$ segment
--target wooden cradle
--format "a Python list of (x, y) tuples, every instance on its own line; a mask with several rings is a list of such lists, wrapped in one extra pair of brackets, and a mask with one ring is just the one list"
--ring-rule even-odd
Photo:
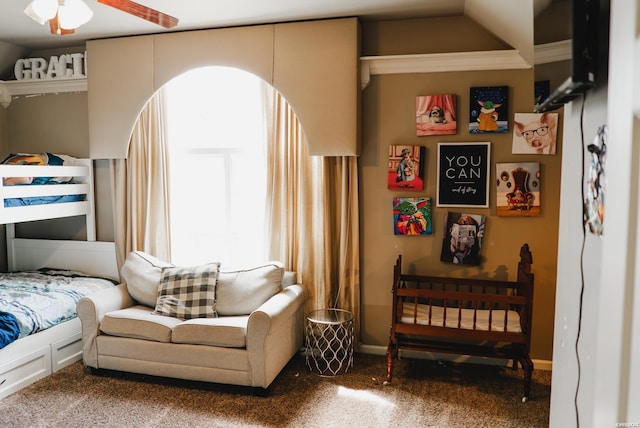
[(528, 245), (524, 244), (521, 249), (516, 282), (479, 279), (442, 277), (401, 274), (402, 255), (398, 257), (394, 270), (392, 319), (389, 344), (387, 350), (387, 383), (392, 381), (394, 362), (398, 357), (399, 350), (406, 350), (445, 353), (512, 360), (514, 369), (521, 365), (524, 372), (524, 403), (529, 397), (533, 364), (529, 356), (531, 333), (534, 276), (531, 272), (532, 257)]

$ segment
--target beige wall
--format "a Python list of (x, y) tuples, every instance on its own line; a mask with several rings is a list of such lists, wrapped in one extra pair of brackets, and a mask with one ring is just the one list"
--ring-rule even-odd
[[(558, 228), (558, 215), (562, 137), (559, 138), (558, 154), (554, 156), (511, 155), (511, 134), (495, 134), (488, 136), (472, 136), (466, 130), (470, 86), (509, 85), (511, 112), (530, 112), (532, 108), (534, 75), (532, 70), (372, 76), (371, 84), (362, 92), (362, 154), (360, 158), (362, 293), (362, 344), (386, 346), (390, 321), (390, 298), (392, 266), (398, 254), (403, 254), (406, 267), (417, 272), (493, 278), (505, 276), (515, 279), (519, 247), (525, 242), (529, 243), (534, 257), (533, 268), (536, 278), (532, 357), (551, 360)], [(425, 192), (419, 193), (435, 197), (436, 145), (438, 141), (490, 141), (492, 145), (492, 166), (497, 162), (540, 161), (542, 174), (542, 216), (535, 218), (504, 218), (495, 216), (495, 190), (491, 187), (490, 209), (464, 210), (487, 215), (487, 227), (482, 250), (483, 262), (481, 267), (458, 267), (439, 262), (444, 209), (434, 208), (434, 235), (427, 237), (394, 237), (391, 220), (391, 199), (395, 196), (414, 196), (418, 194), (392, 192), (386, 189), (387, 154), (390, 143), (427, 146), (427, 171)], [(7, 111), (11, 150), (53, 150), (83, 156), (88, 154), (87, 94), (61, 94), (15, 100)], [(504, 49), (508, 47), (466, 17), (379, 22), (363, 22), (362, 27), (362, 55), (378, 55)], [(415, 96), (452, 92), (458, 95), (458, 135), (443, 137), (416, 137), (414, 126)], [(107, 161), (97, 161), (98, 201), (98, 239), (113, 240), (113, 231)], [(492, 184), (496, 178), (492, 167)], [(72, 234), (79, 232), (71, 225)], [(0, 113), (0, 131), (2, 127), (2, 113)]]
[[(0, 155), (4, 156), (13, 152), (50, 152), (66, 154), (82, 158), (89, 158), (89, 144), (87, 98), (87, 92), (74, 93), (51, 94), (29, 97), (23, 96), (15, 98), (5, 111), (0, 112)], [(51, 239), (86, 239), (86, 229), (83, 217), (74, 217), (21, 224), (17, 225), (17, 236), (32, 237), (41, 237)], [(113, 226), (110, 190), (109, 186), (108, 165), (106, 161), (95, 161), (97, 237), (98, 240), (113, 241)], [(8, 129), (4, 132), (2, 117), (6, 117), (6, 124)]]
[(8, 151), (13, 152), (35, 152), (50, 151), (67, 154), (78, 157), (89, 157), (88, 132), (87, 92), (80, 93), (69, 93), (53, 94), (31, 97), (19, 97), (13, 100), (7, 110), (9, 126), (8, 139)]
[[(555, 292), (560, 176), (562, 141), (560, 136), (558, 154), (554, 156), (511, 155), (512, 125), (507, 134), (471, 135), (468, 131), (469, 87), (509, 85), (510, 117), (515, 112), (532, 112), (534, 70), (506, 70), (501, 71), (392, 75), (374, 76), (362, 95), (362, 112), (363, 132), (360, 171), (362, 279), (362, 344), (387, 346), (391, 314), (391, 294), (392, 267), (398, 254), (402, 254), (405, 269), (418, 273), (515, 280), (520, 246), (528, 242), (533, 253), (535, 281), (532, 350), (532, 358), (551, 360)], [(441, 262), (440, 255), (444, 231), (443, 221), (447, 208), (433, 208), (433, 236), (413, 237), (393, 236), (391, 203), (393, 197), (427, 195), (435, 199), (436, 192), (437, 144), (441, 141), (488, 141), (492, 143), (491, 164), (490, 209), (452, 208), (448, 210), (484, 214), (487, 219), (480, 267), (462, 267)], [(367, 55), (391, 55), (399, 53), (431, 53), (432, 48), (445, 52), (449, 42), (454, 50), (484, 50), (505, 48), (502, 44), (466, 18), (442, 18), (399, 22), (363, 23), (363, 53)], [(523, 162), (540, 161), (542, 175), (541, 216), (533, 218), (508, 218), (495, 216), (495, 162)], [(387, 169), (388, 149), (391, 144), (423, 145), (427, 148), (426, 188), (424, 192), (397, 192), (387, 190)], [(457, 93), (458, 113), (458, 135), (417, 137), (414, 124), (415, 96)]]
[[(256, 75), (272, 85), (286, 97), (299, 116), (312, 155), (359, 155), (359, 131), (358, 112), (359, 86), (359, 24), (356, 18), (323, 20), (182, 32), (89, 41), (87, 45), (88, 67), (90, 152), (93, 159), (126, 158), (133, 125), (148, 99), (169, 80), (192, 68), (207, 66), (224, 66), (241, 68)], [(135, 64), (135, 68), (123, 67), (123, 64)]]

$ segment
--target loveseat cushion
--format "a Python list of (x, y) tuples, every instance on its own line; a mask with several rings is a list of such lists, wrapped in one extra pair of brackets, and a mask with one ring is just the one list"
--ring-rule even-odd
[(172, 329), (183, 321), (177, 318), (161, 316), (153, 314), (151, 309), (142, 305), (137, 305), (131, 307), (106, 313), (100, 325), (100, 331), (108, 335), (170, 343), (171, 339)]
[(160, 283), (162, 274), (162, 268), (174, 266), (172, 264), (158, 259), (141, 251), (134, 251), (129, 253), (121, 269), (120, 273), (130, 295), (139, 303), (153, 308), (156, 304), (158, 293), (158, 287)]
[(246, 329), (249, 316), (228, 316), (216, 318), (206, 318), (194, 319), (185, 321), (175, 326), (172, 333), (171, 341), (176, 343), (206, 345), (213, 346), (242, 348), (246, 346)]
[(221, 271), (218, 276), (216, 299), (216, 310), (219, 316), (248, 315), (273, 296), (282, 290), (282, 281), (285, 267), (279, 262), (271, 262), (264, 265), (242, 270), (228, 271)]
[(154, 314), (163, 315), (184, 319), (205, 318), (216, 318), (216, 286), (220, 264), (216, 262), (204, 265), (188, 267), (163, 267), (160, 284), (158, 288), (158, 297), (155, 307)]

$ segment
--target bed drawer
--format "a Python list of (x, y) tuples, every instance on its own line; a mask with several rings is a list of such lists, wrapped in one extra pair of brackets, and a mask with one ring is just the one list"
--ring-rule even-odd
[(0, 399), (5, 397), (21, 389), (30, 384), (51, 374), (51, 354), (49, 346), (45, 346), (18, 359), (6, 363), (0, 366)]
[(51, 365), (53, 373), (81, 359), (82, 357), (82, 340), (81, 333), (77, 333), (72, 336), (51, 344), (52, 363)]

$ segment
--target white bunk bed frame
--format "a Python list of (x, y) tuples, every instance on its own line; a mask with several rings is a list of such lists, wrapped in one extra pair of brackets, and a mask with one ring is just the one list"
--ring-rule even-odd
[[(94, 204), (93, 169), (91, 159), (81, 159), (78, 166), (42, 166), (0, 165), (0, 177), (48, 176), (53, 177), (74, 176), (74, 184), (46, 185), (4, 186), (0, 179), (0, 224), (6, 224), (8, 270), (13, 271), (30, 270), (45, 267), (78, 270), (86, 273), (115, 279), (119, 278), (114, 242), (96, 242)], [(82, 358), (81, 325), (79, 318), (69, 321), (35, 334), (20, 339), (0, 349), (0, 399), (21, 389)], [(82, 215), (86, 216), (87, 230), (87, 241), (27, 239), (15, 237), (14, 223)], [(4, 207), (4, 198), (57, 195), (87, 194), (85, 201), (43, 205)]]
[[(94, 194), (93, 160), (89, 159), (76, 159), (76, 165), (70, 166), (4, 165), (0, 165), (0, 224), (10, 224), (22, 222), (73, 216), (85, 215), (87, 224), (87, 241), (96, 241)], [(4, 206), (5, 199), (11, 198), (61, 195), (74, 195), (77, 194), (86, 194), (86, 199), (82, 201), (54, 204), (8, 207)], [(15, 177), (39, 177), (74, 177), (73, 182), (68, 184), (46, 185), (19, 185), (7, 186), (3, 184), (4, 178)]]

